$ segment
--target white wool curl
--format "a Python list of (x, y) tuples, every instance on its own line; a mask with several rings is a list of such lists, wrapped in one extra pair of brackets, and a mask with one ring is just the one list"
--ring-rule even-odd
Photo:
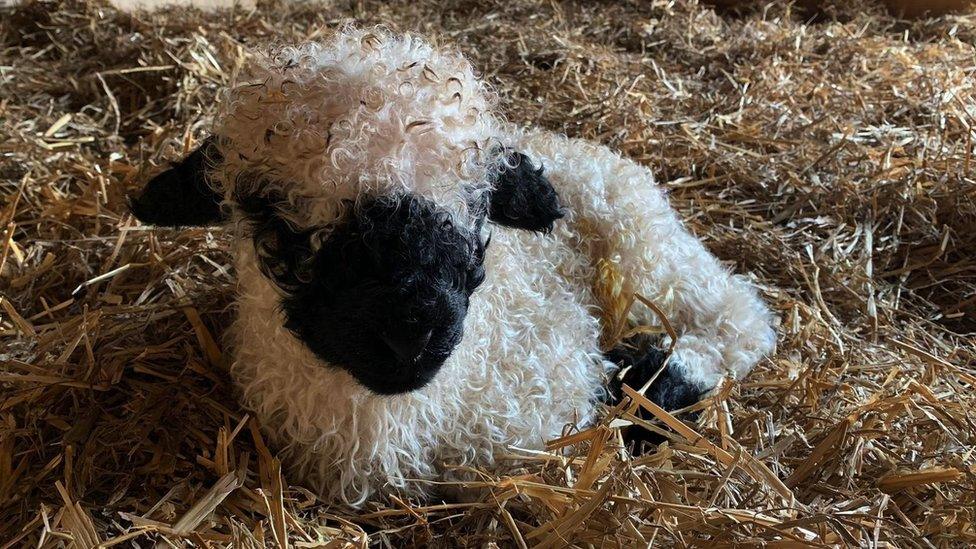
[(367, 196), (410, 192), (428, 197), (454, 214), (456, 221), (463, 226), (478, 218), (484, 203), (479, 198), (489, 190), (487, 171), (497, 164), (498, 146), (492, 113), (494, 97), (474, 73), (470, 64), (460, 53), (436, 51), (425, 40), (412, 36), (394, 36), (384, 29), (345, 29), (326, 42), (277, 47), (253, 57), (237, 79), (237, 83), (223, 94), (214, 126), (225, 164), (215, 182), (230, 202), (241, 185), (286, 199), (281, 212), (298, 227), (327, 225), (342, 216), (349, 204)]

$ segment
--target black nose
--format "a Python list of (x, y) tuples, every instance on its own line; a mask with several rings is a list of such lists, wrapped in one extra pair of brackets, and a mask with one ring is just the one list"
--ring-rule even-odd
[(432, 334), (432, 330), (418, 330), (420, 331), (393, 332), (389, 332), (381, 334), (383, 341), (396, 355), (401, 363), (406, 364), (413, 364), (420, 358), (431, 338)]

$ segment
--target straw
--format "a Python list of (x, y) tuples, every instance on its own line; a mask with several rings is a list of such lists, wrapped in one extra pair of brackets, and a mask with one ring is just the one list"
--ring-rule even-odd
[[(112, 546), (377, 547), (433, 546), (960, 547), (976, 544), (976, 392), (976, 186), (973, 176), (975, 18), (971, 14), (901, 20), (877, 4), (852, 2), (820, 3), (820, 9), (753, 3), (715, 10), (690, 0), (631, 2), (339, 2), (314, 5), (279, 2), (206, 14), (178, 7), (151, 14), (122, 14), (106, 4), (66, 0), (0, 9), (0, 547)], [(262, 43), (313, 39), (348, 21), (422, 31), (444, 46), (461, 48), (498, 92), (501, 111), (511, 121), (601, 142), (652, 168), (687, 224), (729, 267), (753, 280), (780, 319), (778, 351), (741, 382), (727, 382), (689, 413), (663, 411), (630, 387), (627, 399), (592, 426), (570, 427), (540, 452), (511, 448), (500, 469), (473, 471), (478, 481), (453, 486), (463, 497), (446, 502), (393, 499), (355, 511), (322, 503), (293, 476), (238, 400), (227, 369), (233, 351), (220, 343), (233, 314), (234, 276), (225, 234), (218, 229), (150, 230), (127, 215), (124, 197), (205, 135), (221, 88), (241, 64), (246, 49)], [(605, 345), (633, 333), (664, 335), (667, 323), (639, 327), (630, 320), (649, 305), (629, 294), (608, 256), (593, 287), (604, 308)], [(620, 428), (653, 429), (666, 441), (637, 458), (620, 449)]]

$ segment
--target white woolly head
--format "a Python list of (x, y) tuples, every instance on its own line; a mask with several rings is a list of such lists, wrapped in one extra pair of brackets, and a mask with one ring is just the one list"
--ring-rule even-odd
[(502, 152), (493, 138), (497, 125), (492, 112), (494, 96), (475, 75), (469, 62), (459, 53), (436, 49), (418, 36), (395, 36), (382, 29), (345, 28), (327, 41), (274, 49), (254, 56), (231, 88), (224, 94), (214, 129), (224, 161), (214, 180), (227, 199), (233, 201), (238, 192), (272, 194), (283, 201), (281, 215), (298, 227), (327, 226), (364, 197), (411, 193), (428, 198), (453, 215), (458, 225), (473, 227), (484, 214), (484, 197), (490, 186), (490, 174)]

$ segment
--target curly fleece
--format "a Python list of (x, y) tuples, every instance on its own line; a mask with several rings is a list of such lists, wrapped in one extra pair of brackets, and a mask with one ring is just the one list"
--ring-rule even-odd
[(245, 398), (293, 471), (328, 500), (357, 505), (392, 490), (411, 497), (428, 494), (432, 480), (450, 478), (466, 466), (494, 469), (511, 446), (539, 449), (569, 424), (587, 425), (599, 411), (598, 399), (615, 367), (600, 353), (599, 305), (592, 292), (598, 261), (610, 261), (632, 289), (651, 299), (665, 311), (679, 333), (673, 364), (684, 378), (708, 390), (724, 376), (742, 377), (775, 345), (772, 317), (752, 286), (727, 271), (684, 226), (647, 169), (599, 145), (551, 133), (513, 127), (494, 114), (494, 97), (458, 52), (434, 48), (415, 36), (395, 36), (380, 29), (344, 29), (326, 42), (279, 49), (255, 57), (224, 98), (214, 129), (225, 161), (214, 179), (229, 203), (238, 191), (261, 180), (262, 191), (284, 197), (280, 213), (298, 228), (327, 225), (363, 196), (412, 192), (431, 198), (464, 225), (476, 228), (506, 147), (523, 153), (540, 165), (558, 193), (566, 214), (547, 235), (495, 225), (485, 259), (486, 281), (472, 297), (462, 340), (433, 381), (421, 390), (394, 396), (372, 395), (343, 370), (322, 363), (284, 327), (280, 291), (261, 273), (248, 233), (239, 227), (235, 250), (239, 281), (238, 316), (229, 334), (235, 355), (232, 370)]

